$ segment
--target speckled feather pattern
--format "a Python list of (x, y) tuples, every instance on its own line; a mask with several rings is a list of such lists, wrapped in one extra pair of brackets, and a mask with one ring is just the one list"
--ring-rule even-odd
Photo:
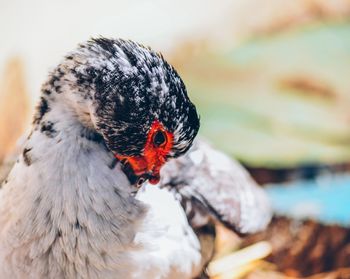
[[(38, 122), (49, 108), (48, 103), (54, 98), (58, 98), (63, 93), (70, 92), (65, 100), (75, 105), (81, 122), (89, 126), (91, 122), (89, 117), (93, 118), (94, 128), (103, 135), (106, 143), (110, 149), (124, 155), (140, 155), (144, 146), (145, 138), (152, 122), (157, 119), (161, 121), (167, 130), (174, 134), (174, 146), (170, 153), (171, 157), (177, 157), (189, 149), (199, 127), (199, 119), (194, 106), (188, 98), (185, 86), (173, 67), (167, 63), (161, 55), (143, 46), (131, 41), (103, 39), (99, 38), (80, 45), (77, 50), (67, 55), (62, 63), (55, 69), (47, 83), (43, 87), (43, 96), (34, 122)], [(57, 93), (52, 97), (52, 92)]]
[[(244, 233), (263, 228), (267, 221), (264, 195), (242, 169), (223, 155), (204, 144), (196, 144), (187, 155), (169, 162), (160, 185), (156, 186), (145, 185), (136, 195), (138, 188), (130, 183), (113, 153), (133, 155), (142, 153), (147, 131), (151, 122), (157, 118), (174, 136), (174, 145), (169, 157), (178, 157), (190, 148), (199, 128), (199, 121), (194, 105), (190, 102), (183, 83), (177, 73), (160, 55), (141, 45), (128, 41), (99, 38), (83, 44), (66, 56), (50, 75), (48, 81), (43, 85), (41, 98), (34, 117), (32, 129), (11, 172), (5, 180), (0, 193), (0, 278), (41, 279), (45, 278), (66, 279), (110, 278), (137, 279), (193, 278), (199, 275), (213, 253), (213, 244), (215, 233), (211, 230), (213, 217)], [(228, 164), (228, 168), (216, 167), (217, 161), (226, 158), (219, 166)]]
[[(162, 246), (158, 235), (166, 235), (169, 226), (175, 224), (158, 223), (152, 205), (134, 198), (137, 186), (131, 185), (113, 154), (142, 154), (149, 124), (156, 118), (174, 134), (174, 145), (170, 155), (179, 156), (189, 148), (198, 130), (199, 120), (194, 106), (188, 98), (185, 87), (173, 68), (158, 54), (138, 44), (128, 41), (99, 38), (83, 44), (66, 56), (50, 75), (48, 81), (43, 85), (41, 98), (34, 117), (32, 130), (24, 144), (22, 151), (0, 192), (0, 278), (53, 278), (57, 279), (90, 278), (138, 278), (137, 274), (150, 274), (146, 278), (171, 278), (172, 272), (183, 278), (191, 278), (200, 271), (200, 245), (194, 233), (188, 238), (180, 228), (178, 237), (183, 240), (183, 245)], [(187, 268), (183, 268), (174, 258), (183, 252), (188, 262)], [(158, 258), (164, 248), (169, 258)], [(180, 204), (173, 199), (173, 208), (180, 208)], [(183, 214), (180, 209), (173, 214)], [(188, 222), (184, 217), (182, 227)]]

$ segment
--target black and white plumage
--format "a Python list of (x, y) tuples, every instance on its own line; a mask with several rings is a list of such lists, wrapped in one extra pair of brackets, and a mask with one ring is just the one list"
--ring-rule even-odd
[(259, 187), (244, 168), (240, 164), (221, 152), (215, 149), (209, 144), (202, 140), (196, 140), (190, 151), (183, 156), (175, 160), (170, 161), (162, 170), (162, 178), (160, 183), (161, 187), (165, 187), (173, 191), (181, 202), (184, 208), (192, 227), (196, 228), (204, 226), (214, 220), (218, 221), (239, 234), (255, 233), (264, 229), (270, 220), (271, 216), (271, 208), (267, 197), (263, 190)]
[[(203, 189), (191, 175), (184, 175), (181, 166), (198, 150), (191, 150), (185, 160), (163, 170), (165, 179), (159, 183), (173, 188), (147, 185), (135, 195), (140, 183), (148, 179), (154, 184), (159, 180), (160, 167), (170, 158), (182, 155), (190, 148), (198, 130), (199, 122), (195, 108), (188, 98), (183, 83), (173, 68), (159, 55), (147, 48), (129, 41), (104, 39), (100, 38), (79, 46), (77, 50), (70, 53), (52, 73), (43, 87), (41, 100), (36, 112), (31, 133), (25, 143), (22, 152), (0, 190), (0, 278), (127, 278), (193, 278), (200, 274), (210, 255), (204, 248), (202, 239), (210, 222), (199, 223), (192, 218), (188, 219), (182, 205), (188, 210), (193, 199), (194, 214), (213, 216), (238, 230), (249, 232), (242, 224), (248, 219), (239, 213), (229, 214), (230, 199), (220, 198), (216, 199), (214, 193), (204, 193), (209, 186), (217, 187), (215, 173)], [(247, 214), (262, 220), (251, 232), (264, 226), (268, 218), (266, 209), (262, 215)], [(247, 189), (251, 196), (264, 196), (254, 185)], [(261, 203), (258, 208), (265, 206), (265, 199), (242, 199)], [(198, 162), (187, 166), (196, 173)], [(183, 183), (174, 183), (174, 177), (182, 178)], [(207, 160), (198, 163), (205, 167), (198, 170), (206, 169)], [(217, 188), (225, 192), (230, 184)], [(235, 198), (235, 211), (241, 200)], [(196, 226), (190, 227), (188, 220)], [(220, 206), (217, 201), (228, 205)], [(255, 206), (249, 206), (253, 213)], [(190, 190), (193, 181), (194, 191)]]

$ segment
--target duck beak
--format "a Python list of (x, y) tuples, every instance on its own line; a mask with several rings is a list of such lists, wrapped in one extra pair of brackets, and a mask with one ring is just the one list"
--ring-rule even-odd
[(143, 156), (134, 156), (130, 157), (124, 156), (120, 156), (116, 155), (116, 158), (121, 161), (123, 168), (124, 173), (128, 176), (129, 180), (132, 184), (137, 183), (138, 179), (141, 178), (145, 181), (145, 180), (149, 180), (150, 183), (154, 185), (159, 183), (160, 179), (160, 169), (164, 164), (166, 160), (161, 158), (156, 161), (151, 160), (147, 160), (147, 158)]
[(154, 185), (158, 184), (160, 180), (160, 175), (159, 171), (157, 172), (153, 172), (150, 177), (149, 180), (150, 183)]

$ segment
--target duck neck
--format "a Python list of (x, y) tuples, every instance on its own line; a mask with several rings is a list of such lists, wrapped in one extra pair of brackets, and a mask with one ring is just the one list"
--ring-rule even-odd
[[(102, 137), (90, 126), (85, 125), (83, 118), (86, 111), (78, 114), (76, 110), (66, 106), (64, 102), (56, 102), (46, 97), (42, 97), (34, 122), (32, 132), (25, 143), (23, 151), (8, 178), (0, 197), (0, 220), (4, 226), (0, 229), (0, 233), (7, 235), (8, 247), (18, 247), (11, 251), (11, 256), (18, 257), (30, 256), (39, 259), (58, 248), (59, 254), (55, 255), (49, 254), (53, 257), (65, 255), (74, 264), (76, 253), (78, 243), (81, 257), (98, 257), (103, 262), (101, 251), (106, 255), (114, 253), (122, 247), (128, 247), (132, 242), (139, 225), (145, 213), (145, 207), (130, 194), (133, 189), (121, 169), (119, 163), (115, 163), (113, 155), (106, 147)], [(75, 254), (69, 258), (68, 251)], [(12, 214), (9, 219), (8, 211)]]

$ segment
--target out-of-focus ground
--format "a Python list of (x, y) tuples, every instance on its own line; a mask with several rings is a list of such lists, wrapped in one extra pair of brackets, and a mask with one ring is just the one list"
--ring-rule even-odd
[(184, 79), (191, 97), (198, 106), (201, 116), (201, 133), (218, 147), (241, 161), (258, 181), (266, 186), (277, 214), (266, 231), (252, 236), (240, 238), (219, 226), (216, 259), (208, 269), (213, 278), (259, 278), (330, 278), (350, 278), (350, 232), (349, 177), (339, 175), (350, 170), (350, 1), (341, 0), (327, 1), (306, 0), (284, 1), (240, 0), (216, 2), (210, 1), (131, 1), (127, 2), (106, 0), (94, 3), (90, 1), (16, 1), (0, 1), (0, 33), (3, 39), (0, 48), (0, 178), (12, 164), (5, 160), (14, 149), (19, 136), (27, 130), (33, 108), (48, 70), (58, 63), (60, 57), (79, 42), (96, 35), (130, 38), (150, 45), (164, 53), (166, 58), (174, 64)]

